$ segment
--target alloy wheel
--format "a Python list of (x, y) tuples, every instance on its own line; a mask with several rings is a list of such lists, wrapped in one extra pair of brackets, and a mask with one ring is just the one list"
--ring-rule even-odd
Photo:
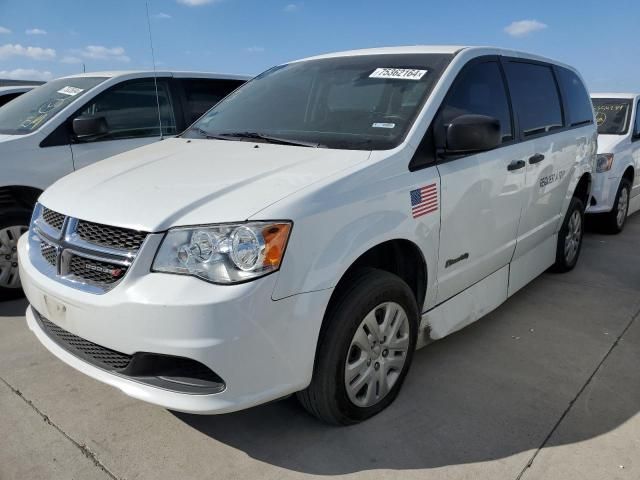
[(28, 230), (27, 226), (17, 225), (0, 229), (0, 288), (21, 288), (18, 269), (18, 258), (17, 249), (18, 241), (21, 235)]

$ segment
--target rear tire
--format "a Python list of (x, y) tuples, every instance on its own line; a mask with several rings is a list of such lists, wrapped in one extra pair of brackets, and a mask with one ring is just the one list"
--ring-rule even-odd
[(558, 273), (562, 273), (567, 272), (573, 269), (577, 263), (581, 249), (584, 231), (584, 214), (585, 208), (583, 203), (578, 197), (572, 197), (570, 204), (558, 236), (556, 255), (556, 260), (551, 270)]
[(18, 273), (17, 242), (22, 233), (28, 230), (31, 213), (26, 210), (13, 210), (0, 213), (0, 301), (20, 298), (24, 295), (21, 286)]
[(628, 212), (631, 188), (631, 184), (628, 179), (623, 178), (620, 183), (615, 199), (614, 206), (612, 211), (602, 216), (603, 226), (606, 233), (615, 234), (622, 232), (626, 223)]
[(307, 389), (297, 394), (299, 401), (308, 412), (325, 422), (338, 425), (354, 424), (374, 416), (391, 404), (398, 394), (410, 366), (415, 348), (418, 329), (418, 308), (412, 291), (402, 279), (388, 272), (371, 268), (358, 270), (332, 301), (327, 311), (318, 343), (316, 359), (312, 381)]

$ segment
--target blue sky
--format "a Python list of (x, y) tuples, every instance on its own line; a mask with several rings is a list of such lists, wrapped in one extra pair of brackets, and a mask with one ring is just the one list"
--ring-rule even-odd
[[(538, 0), (534, 2), (494, 0), (460, 0), (447, 2), (426, 0), (149, 0), (153, 38), (158, 68), (256, 74), (277, 63), (323, 52), (375, 46), (425, 44), (458, 44), (491, 45), (530, 51), (567, 62), (581, 70), (591, 90), (640, 90), (640, 2), (636, 0), (609, 2), (585, 0)], [(48, 78), (81, 71), (83, 62), (88, 70), (149, 68), (151, 64), (144, 0), (73, 1), (69, 0), (0, 0), (0, 77)]]

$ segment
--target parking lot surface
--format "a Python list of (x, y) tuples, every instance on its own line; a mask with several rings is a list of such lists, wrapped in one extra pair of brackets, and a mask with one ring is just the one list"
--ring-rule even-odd
[(24, 319), (25, 301), (0, 303), (0, 479), (275, 479), (345, 475), (351, 478), (494, 479), (640, 479), (640, 275), (640, 215), (634, 216), (620, 236), (607, 236), (592, 232), (586, 236), (579, 265), (571, 274), (541, 276), (488, 316), (460, 332), (418, 351), (401, 395), (390, 408), (366, 423), (346, 428), (328, 427), (308, 416), (293, 398), (235, 414), (205, 417), (176, 413), (136, 401), (71, 369), (48, 353), (28, 330)]

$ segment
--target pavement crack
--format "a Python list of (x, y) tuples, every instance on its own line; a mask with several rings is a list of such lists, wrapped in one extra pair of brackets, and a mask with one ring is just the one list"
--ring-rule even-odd
[(0, 381), (6, 385), (10, 390), (20, 398), (35, 412), (49, 425), (55, 429), (74, 445), (77, 449), (97, 467), (110, 477), (113, 480), (122, 480), (109, 470), (98, 458), (95, 452), (92, 451), (88, 446), (77, 441), (56, 424), (44, 413), (34, 405), (32, 401), (25, 397), (21, 391), (13, 386), (7, 381), (4, 378), (0, 377)]
[(518, 475), (515, 480), (521, 480), (526, 472), (533, 464), (540, 451), (545, 447), (555, 432), (571, 410), (574, 405), (589, 385), (615, 348), (617, 347), (620, 341), (634, 323), (640, 316), (640, 309), (634, 314), (632, 315), (631, 319), (622, 331), (617, 337), (593, 371), (571, 401), (569, 403), (541, 444), (535, 451), (527, 463)]

